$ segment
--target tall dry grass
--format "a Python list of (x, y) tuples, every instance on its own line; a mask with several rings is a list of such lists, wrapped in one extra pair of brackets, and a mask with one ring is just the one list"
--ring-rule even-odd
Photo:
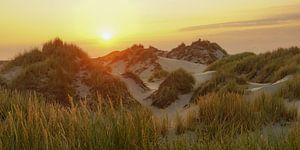
[(262, 127), (267, 124), (272, 124), (280, 122), (287, 122), (296, 120), (297, 116), (296, 109), (287, 109), (284, 104), (283, 99), (268, 95), (262, 95), (252, 101), (246, 101), (241, 95), (232, 93), (226, 93), (222, 95), (218, 94), (212, 94), (199, 98), (197, 102), (199, 109), (195, 119), (196, 122), (199, 123), (201, 132), (202, 132), (212, 138), (216, 138), (221, 137), (225, 135), (234, 136), (243, 133), (256, 130)]
[(286, 98), (290, 100), (299, 100), (300, 98), (300, 74), (298, 74), (294, 76), (293, 79), (288, 82), (278, 93), (279, 96)]
[(74, 103), (72, 98), (69, 98), (70, 107), (63, 107), (60, 105), (52, 103), (46, 103), (45, 98), (35, 93), (12, 91), (0, 89), (0, 149), (231, 149), (242, 148), (246, 149), (261, 148), (299, 148), (299, 127), (297, 126), (290, 128), (291, 131), (274, 138), (270, 135), (262, 136), (261, 128), (268, 124), (272, 125), (280, 121), (294, 121), (294, 112), (285, 109), (282, 105), (282, 101), (266, 96), (258, 99), (252, 103), (242, 100), (240, 96), (235, 94), (219, 95), (211, 95), (199, 101), (199, 108), (197, 113), (189, 122), (195, 124), (185, 124), (179, 117), (176, 131), (179, 134), (170, 134), (167, 120), (160, 121), (155, 119), (149, 111), (140, 107), (133, 107), (129, 109), (124, 107), (114, 107), (112, 103), (103, 103), (101, 98), (91, 109), (85, 100), (80, 103)]
[(0, 145), (1, 149), (157, 149), (159, 145), (160, 127), (156, 124), (154, 119), (147, 109), (137, 108), (129, 110), (121, 108), (116, 109), (97, 105), (92, 111), (84, 101), (79, 104), (74, 104), (70, 98), (70, 107), (61, 107), (60, 105), (45, 103), (44, 98), (32, 93), (21, 93), (14, 91), (0, 90), (0, 113), (1, 117), (0, 132)]
[(213, 75), (213, 77), (209, 80), (205, 82), (198, 87), (193, 94), (192, 99), (191, 97), (191, 102), (193, 102), (197, 101), (198, 97), (208, 95), (206, 94), (215, 93), (221, 94), (227, 93), (231, 93), (244, 94), (245, 92), (246, 85), (247, 83), (245, 79), (241, 77), (229, 73), (224, 71), (221, 71)]

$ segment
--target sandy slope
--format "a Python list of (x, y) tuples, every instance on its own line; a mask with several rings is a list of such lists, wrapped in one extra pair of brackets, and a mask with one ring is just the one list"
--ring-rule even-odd
[[(125, 72), (126, 62), (120, 61), (113, 64), (111, 68), (113, 74), (120, 77), (126, 84), (132, 96), (144, 106), (150, 109), (156, 117), (163, 118), (167, 117), (172, 124), (175, 121), (177, 116), (180, 116), (184, 121), (187, 117), (191, 111), (195, 111), (197, 107), (192, 105), (187, 108), (185, 106), (189, 105), (190, 98), (192, 97), (193, 92), (184, 95), (180, 95), (178, 100), (173, 103), (168, 107), (164, 109), (161, 109), (151, 106), (151, 100), (143, 100), (152, 94), (156, 90), (157, 90), (162, 81), (148, 82), (148, 78), (152, 73), (153, 67), (151, 66), (139, 74), (140, 77), (150, 89), (150, 91), (145, 91), (137, 84), (131, 79), (122, 77), (121, 74)], [(196, 84), (195, 87), (197, 87), (203, 83), (211, 78), (215, 71), (202, 72), (205, 70), (206, 66), (201, 64), (193, 63), (186, 61), (174, 59), (159, 57), (158, 62), (162, 67), (165, 71), (171, 72), (176, 70), (180, 68), (184, 69), (192, 75), (193, 75), (196, 80)], [(264, 93), (268, 93), (273, 94), (285, 85), (288, 80), (292, 79), (292, 76), (286, 76), (286, 77), (274, 83), (263, 83), (265, 84), (258, 83), (248, 82), (248, 89), (249, 95), (246, 97), (254, 97), (257, 95)], [(300, 103), (296, 105), (298, 107), (300, 113)]]
[[(293, 78), (293, 75), (289, 75), (278, 81), (274, 83), (267, 83), (263, 84), (257, 83), (251, 83), (250, 81), (248, 88), (248, 92), (249, 90), (250, 94), (246, 96), (250, 100), (263, 93), (272, 94), (276, 93), (279, 90), (285, 85), (287, 84), (287, 82)], [(287, 100), (287, 99), (283, 102), (285, 102), (285, 106), (289, 109), (296, 109), (299, 115), (300, 113), (300, 100)]]
[(146, 91), (137, 84), (136, 84), (134, 80), (127, 78), (121, 77), (121, 79), (125, 82), (127, 86), (129, 91), (136, 100), (141, 104), (147, 108), (151, 110), (154, 115), (155, 116), (161, 119), (163, 119), (167, 117), (170, 122), (174, 124), (175, 118), (176, 120), (177, 115), (184, 119), (185, 119), (188, 114), (188, 112), (194, 109), (194, 107), (189, 107), (188, 109), (184, 108), (187, 104), (188, 105), (193, 93), (192, 92), (184, 95), (180, 95), (178, 100), (165, 109), (160, 109), (151, 105), (152, 101), (148, 99), (146, 101), (145, 98), (146, 98), (152, 94), (155, 90), (156, 89), (151, 89), (150, 91)]
[(83, 80), (89, 76), (88, 72), (82, 68), (81, 68), (79, 72), (78, 72), (76, 76), (76, 80), (74, 84), (75, 84), (75, 88), (77, 95), (81, 98), (86, 98), (91, 95), (90, 91), (90, 87), (85, 84)]
[(161, 57), (159, 57), (158, 62), (162, 67), (165, 70), (169, 72), (175, 71), (176, 70), (180, 68), (184, 69), (188, 72), (192, 74), (197, 73), (201, 73), (206, 69), (206, 65), (195, 63), (190, 62), (181, 60), (167, 58)]
[(250, 81), (247, 91), (249, 91), (251, 96), (259, 95), (260, 94), (265, 93), (274, 94), (276, 92), (286, 84), (289, 80), (293, 78), (293, 76), (291, 75), (289, 75), (283, 78), (284, 79), (279, 80), (274, 83), (264, 83), (266, 84), (252, 83)]
[(23, 68), (19, 66), (16, 66), (7, 71), (2, 74), (1, 75), (2, 78), (5, 79), (8, 84), (12, 82), (15, 78), (19, 76), (23, 69)]
[(112, 74), (117, 75), (119, 75), (125, 72), (125, 70), (127, 63), (124, 61), (118, 61), (114, 63), (110, 66), (112, 69)]
[[(178, 100), (176, 101), (168, 107), (164, 109), (160, 109), (153, 106), (151, 106), (152, 100), (144, 100), (149, 96), (156, 90), (158, 89), (162, 81), (148, 82), (148, 79), (151, 75), (154, 68), (153, 66), (150, 66), (145, 70), (139, 74), (139, 77), (145, 82), (146, 86), (150, 88), (150, 90), (146, 91), (142, 88), (133, 80), (129, 78), (124, 78), (121, 74), (125, 72), (126, 62), (122, 61), (119, 61), (111, 65), (112, 70), (112, 74), (121, 78), (126, 84), (129, 91), (135, 99), (141, 103), (145, 107), (150, 109), (156, 117), (163, 119), (163, 118), (167, 117), (170, 122), (173, 123), (178, 115), (184, 120), (187, 116), (189, 112), (195, 110), (196, 106), (192, 106), (185, 108), (189, 103), (190, 99), (192, 96), (193, 92), (184, 95), (180, 95)], [(206, 72), (202, 72), (206, 69), (206, 66), (198, 63), (193, 63), (186, 61), (174, 59), (159, 57), (158, 62), (162, 67), (165, 71), (171, 72), (176, 70), (180, 68), (184, 69), (195, 77), (196, 81), (196, 85), (199, 85), (209, 79), (215, 71)]]
[(204, 72), (192, 74), (196, 80), (196, 86), (194, 87), (198, 87), (203, 83), (211, 78), (216, 71), (206, 71), (208, 72)]

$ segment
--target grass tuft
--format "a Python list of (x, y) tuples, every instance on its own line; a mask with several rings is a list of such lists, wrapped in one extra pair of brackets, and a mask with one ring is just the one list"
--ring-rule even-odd
[(234, 75), (230, 74), (226, 72), (219, 72), (215, 74), (214, 75), (211, 80), (209, 80), (204, 83), (197, 88), (193, 95), (191, 99), (191, 102), (195, 102), (199, 96), (204, 96), (210, 93), (217, 93), (221, 95), (225, 93), (231, 93), (244, 94), (247, 82), (246, 81), (244, 78), (238, 77)]
[(295, 109), (288, 109), (284, 106), (283, 99), (275, 97), (264, 95), (254, 100), (253, 102), (245, 101), (242, 96), (232, 93), (228, 93), (223, 95), (217, 94), (212, 94), (199, 98), (197, 103), (199, 108), (198, 113), (196, 117), (197, 123), (201, 124), (200, 131), (212, 138), (218, 138), (223, 135), (229, 135), (233, 136), (258, 129), (262, 127), (267, 124), (272, 124), (283, 121), (291, 121), (296, 120), (297, 114)]
[(160, 108), (165, 108), (178, 99), (178, 95), (182, 94), (186, 94), (192, 91), (195, 83), (195, 81), (194, 77), (182, 69), (178, 69), (170, 74), (160, 86), (158, 90), (153, 93), (149, 98), (151, 98), (153, 101), (152, 105), (156, 106)]
[(148, 81), (151, 82), (153, 82), (158, 79), (159, 80), (165, 79), (169, 74), (170, 73), (162, 69), (163, 68), (159, 65), (156, 67), (155, 68), (153, 74), (149, 77)]
[(300, 74), (298, 74), (294, 76), (293, 79), (290, 80), (278, 93), (278, 95), (284, 98), (286, 98), (290, 100), (299, 100), (300, 98)]

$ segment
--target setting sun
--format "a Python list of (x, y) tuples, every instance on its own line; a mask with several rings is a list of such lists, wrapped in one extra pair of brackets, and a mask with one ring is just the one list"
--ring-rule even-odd
[(110, 32), (104, 32), (102, 33), (101, 34), (101, 38), (106, 41), (108, 41), (112, 39), (113, 38), (113, 34)]

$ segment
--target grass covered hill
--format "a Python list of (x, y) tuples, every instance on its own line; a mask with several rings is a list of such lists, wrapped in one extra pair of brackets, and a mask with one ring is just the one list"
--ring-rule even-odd
[(221, 95), (227, 93), (232, 93), (241, 94), (241, 95), (245, 93), (245, 89), (247, 84), (246, 80), (237, 76), (230, 74), (221, 71), (212, 76), (213, 77), (209, 80), (205, 82), (198, 87), (193, 94), (192, 99), (191, 97), (191, 102), (193, 102), (197, 101), (199, 97), (207, 95), (213, 93), (217, 93)]
[(207, 40), (203, 40), (199, 39), (199, 40), (194, 42), (190, 45), (185, 45), (184, 43), (173, 49), (165, 55), (167, 56), (165, 57), (172, 58), (182, 60), (184, 60), (197, 63), (206, 64), (210, 64), (216, 61), (217, 60), (222, 58), (228, 55), (226, 51), (220, 46), (217, 43), (211, 42)]
[(156, 55), (163, 52), (153, 47), (146, 48), (142, 45), (133, 45), (131, 47), (121, 51), (115, 51), (105, 56), (98, 58), (96, 61), (107, 66), (108, 66), (117, 62), (121, 61), (126, 63), (125, 70), (133, 72), (138, 74), (143, 71), (148, 67), (152, 65), (160, 65), (158, 64), (157, 63), (158, 55)]
[[(249, 89), (251, 82), (262, 87), (265, 84), (265, 87), (270, 86), (271, 87), (267, 88), (276, 93), (282, 98), (287, 98), (291, 100), (299, 99), (299, 84), (300, 64), (300, 49), (297, 47), (292, 47), (290, 48), (280, 48), (274, 51), (260, 54), (257, 55), (253, 53), (247, 52), (228, 56), (215, 62), (207, 67), (206, 71), (216, 71), (212, 77), (212, 78), (202, 84), (197, 88), (192, 97), (191, 102), (196, 102), (198, 98), (206, 95), (212, 93), (222, 94), (227, 93), (234, 93), (244, 95), (252, 94)], [(292, 79), (284, 85), (286, 83), (283, 83), (283, 88), (280, 86), (272, 88), (272, 84), (277, 82), (286, 77), (291, 75)], [(264, 83), (260, 85), (259, 83)]]
[[(1, 79), (6, 85), (8, 87), (12, 89), (29, 90), (34, 90), (42, 94), (47, 97), (47, 100), (53, 101), (57, 101), (64, 104), (68, 102), (68, 96), (71, 96), (77, 99), (81, 98), (78, 93), (81, 89), (81, 86), (87, 89), (86, 96), (91, 97), (95, 97), (100, 96), (104, 98), (111, 98), (116, 101), (120, 101), (121, 100), (125, 102), (131, 101), (130, 95), (124, 83), (111, 75), (106, 69), (100, 65), (93, 62), (88, 56), (88, 55), (75, 45), (65, 43), (59, 39), (55, 39), (44, 44), (41, 50), (35, 49), (18, 56), (4, 66), (1, 72)], [(84, 71), (85, 75), (81, 75)], [(77, 81), (80, 84), (76, 85)]]
[(287, 75), (293, 74), (299, 71), (300, 63), (300, 49), (297, 47), (292, 47), (287, 49), (281, 48), (273, 52), (269, 52), (256, 55), (256, 54), (245, 52), (247, 53), (238, 54), (230, 56), (215, 62), (206, 69), (209, 70), (223, 71), (233, 75), (236, 75), (244, 77), (249, 81), (257, 82), (261, 83), (268, 82), (274, 82), (283, 78)]

